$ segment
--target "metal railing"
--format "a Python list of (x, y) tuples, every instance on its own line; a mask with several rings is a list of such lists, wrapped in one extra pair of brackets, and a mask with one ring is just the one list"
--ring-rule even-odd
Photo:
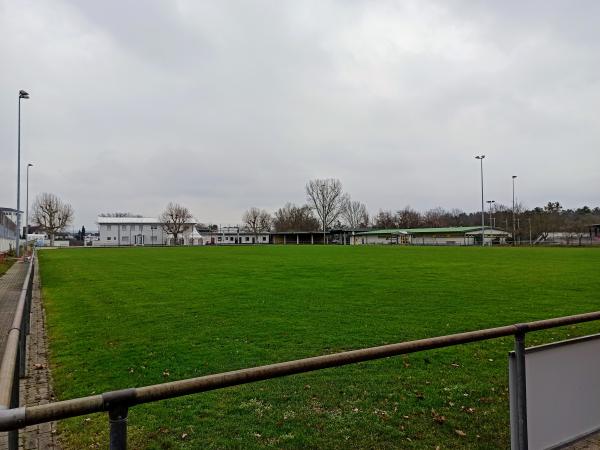
[[(11, 405), (0, 410), (0, 431), (14, 431), (27, 426), (100, 412), (108, 412), (110, 428), (110, 450), (127, 449), (127, 424), (129, 408), (146, 403), (291, 375), (440, 348), (510, 336), (515, 336), (517, 385), (518, 433), (519, 449), (527, 449), (527, 423), (525, 403), (526, 395), (524, 350), (526, 333), (564, 326), (600, 320), (600, 311), (589, 313), (486, 329), (355, 350), (256, 367), (148, 386), (118, 390), (96, 395), (39, 405), (17, 407), (12, 396), (17, 372), (18, 346), (19, 338), (27, 327), (22, 326), (23, 313), (15, 315), (15, 326), (9, 333), (10, 340), (0, 370), (0, 400), (3, 405)], [(22, 292), (19, 307), (24, 313), (33, 275), (33, 263), (28, 274), (29, 285)]]
[[(19, 393), (20, 379), (26, 376), (27, 372), (26, 360), (27, 344), (27, 336), (30, 331), (31, 302), (32, 296), (35, 261), (35, 252), (31, 257), (24, 282), (22, 287), (11, 327), (6, 336), (4, 353), (0, 367), (0, 415), (11, 415), (19, 406)], [(11, 429), (8, 434), (8, 445), (10, 450), (18, 449), (18, 429)]]

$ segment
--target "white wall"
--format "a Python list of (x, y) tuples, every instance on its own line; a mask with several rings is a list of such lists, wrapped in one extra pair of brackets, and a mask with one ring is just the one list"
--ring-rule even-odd
[(15, 246), (15, 240), (13, 239), (0, 238), (0, 252), (4, 252), (9, 250), (10, 248), (14, 248)]
[[(385, 244), (389, 245), (392, 244), (396, 245), (396, 240), (394, 236), (386, 235), (357, 235), (353, 236), (350, 236), (350, 245), (368, 245)], [(411, 240), (409, 235), (402, 235), (398, 235), (398, 243), (401, 245), (405, 245), (409, 244)], [(404, 236), (407, 242), (402, 242)]]
[[(215, 233), (216, 239), (216, 243), (220, 245), (259, 244), (269, 244), (269, 234), (266, 233), (255, 235), (251, 233), (243, 232), (238, 233)], [(236, 239), (239, 241), (236, 244)]]
[[(170, 245), (170, 235), (164, 231), (161, 225), (157, 224), (139, 224), (132, 221), (132, 223), (122, 224), (107, 224), (103, 223), (99, 224), (99, 239), (91, 242), (93, 246), (113, 246), (158, 245)], [(183, 237), (183, 244), (187, 246), (190, 242), (190, 236), (193, 231), (193, 225), (188, 225), (180, 236)]]

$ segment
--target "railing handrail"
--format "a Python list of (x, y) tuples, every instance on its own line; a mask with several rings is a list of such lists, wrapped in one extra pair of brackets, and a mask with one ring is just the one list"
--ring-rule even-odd
[(11, 399), (13, 395), (14, 382), (18, 383), (18, 378), (15, 380), (15, 370), (17, 370), (17, 363), (24, 318), (28, 312), (27, 303), (27, 297), (31, 282), (31, 277), (35, 259), (35, 253), (32, 253), (25, 279), (23, 283), (12, 324), (6, 337), (5, 348), (0, 367), (0, 409), (4, 410), (11, 408)]
[(40, 405), (0, 410), (0, 431), (14, 430), (31, 425), (99, 412), (118, 410), (145, 403), (259, 381), (361, 362), (468, 343), (515, 335), (523, 335), (524, 333), (586, 322), (600, 320), (600, 311), (479, 330), (404, 342), (313, 357), (187, 379), (135, 388), (112, 391), (101, 394)]

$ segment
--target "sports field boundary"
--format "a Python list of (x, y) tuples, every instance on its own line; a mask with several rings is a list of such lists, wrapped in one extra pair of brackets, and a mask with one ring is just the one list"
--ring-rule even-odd
[(20, 364), (19, 345), (28, 332), (29, 322), (29, 311), (34, 267), (37, 263), (33, 257), (21, 295), (15, 319), (7, 340), (7, 350), (0, 369), (0, 431), (11, 431), (12, 436), (16, 436), (19, 429), (33, 425), (100, 412), (108, 412), (110, 427), (110, 448), (116, 450), (127, 448), (127, 424), (129, 408), (151, 402), (286, 376), (429, 350), (510, 336), (514, 336), (518, 378), (517, 393), (519, 416), (518, 434), (522, 450), (527, 448), (525, 401), (525, 367), (524, 363), (525, 337), (527, 333), (586, 322), (600, 320), (600, 311), (485, 329), (336, 353), (221, 373), (171, 382), (107, 392), (96, 395), (32, 406), (15, 406), (13, 392)]

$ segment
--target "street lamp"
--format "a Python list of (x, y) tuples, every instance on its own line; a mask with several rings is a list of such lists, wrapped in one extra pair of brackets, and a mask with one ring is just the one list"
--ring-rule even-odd
[(19, 242), (21, 230), (20, 229), (21, 225), (20, 224), (20, 159), (21, 117), (21, 99), (29, 99), (29, 95), (25, 90), (20, 90), (18, 100), (18, 149), (17, 172), (17, 222), (16, 245), (16, 256), (19, 257), (20, 255), (20, 242)]
[(512, 208), (513, 236), (512, 235), (513, 247), (515, 244), (515, 180), (518, 176), (514, 175), (512, 177)]
[(326, 240), (326, 236), (325, 205), (325, 194), (326, 184), (322, 184), (321, 187), (322, 204), (321, 207), (322, 211), (323, 227), (323, 244), (325, 245), (327, 244)]
[(29, 163), (28, 162), (27, 168), (26, 187), (27, 185), (26, 192), (26, 219), (25, 230), (26, 228), (25, 235), (25, 240), (27, 246), (28, 235), (29, 233), (29, 220), (28, 216), (29, 204), (28, 196), (29, 198), (29, 168), (33, 166), (33, 164)]
[(483, 246), (485, 245), (484, 236), (485, 222), (484, 224), (485, 219), (484, 214), (484, 192), (483, 169), (483, 160), (485, 157), (485, 155), (478, 155), (474, 158), (480, 160), (481, 183), (481, 222), (482, 224), (481, 229), (482, 235), (481, 233), (482, 245)]
[(493, 204), (495, 204), (495, 200), (489, 200), (485, 202), (488, 203), (489, 207), (489, 211), (490, 219), (489, 224), (490, 222), (490, 228), (494, 227), (493, 226), (492, 220), (492, 212)]

